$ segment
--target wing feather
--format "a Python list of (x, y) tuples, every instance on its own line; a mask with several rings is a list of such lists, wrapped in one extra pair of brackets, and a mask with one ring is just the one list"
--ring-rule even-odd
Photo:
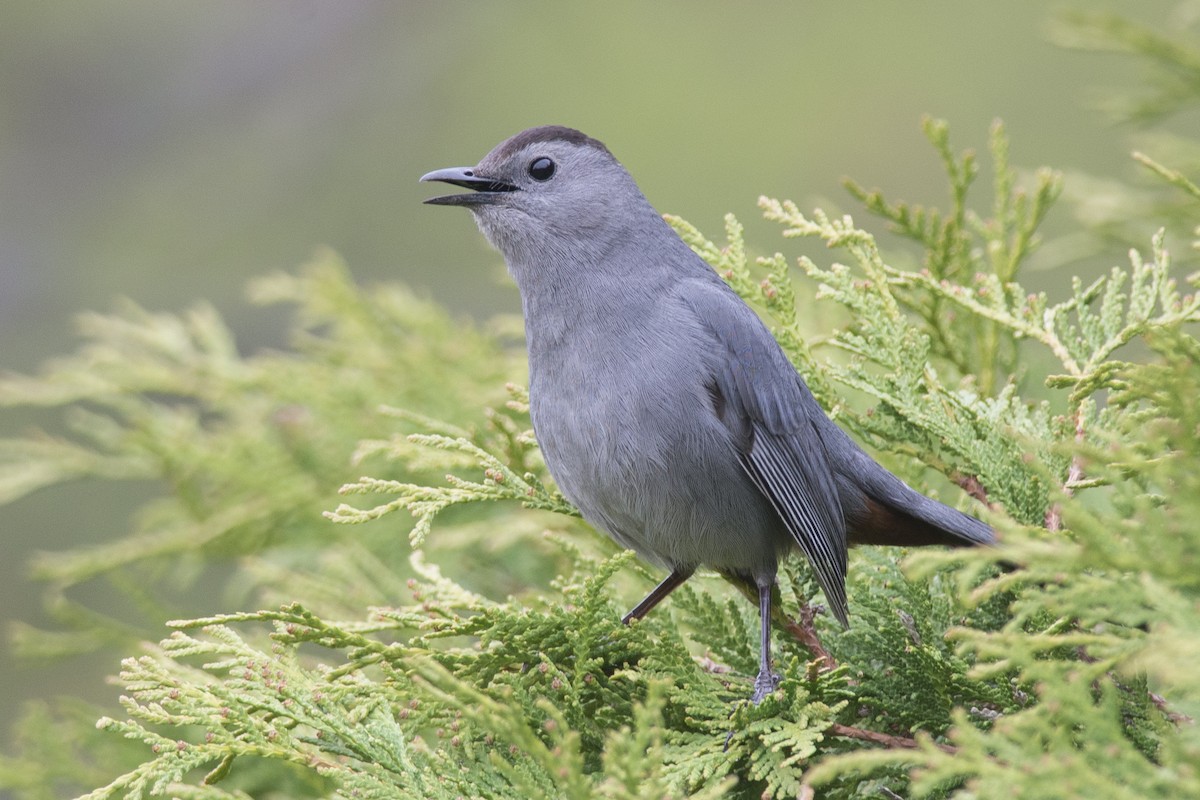
[(797, 452), (801, 445), (796, 436), (779, 437), (755, 425), (753, 445), (748, 452), (739, 454), (742, 465), (758, 488), (769, 500), (813, 568), (835, 618), (844, 625), (848, 625), (848, 611), (845, 587), (847, 568), (847, 550), (844, 521), (836, 492), (821, 484), (830, 479), (828, 471)]
[(834, 616), (845, 626), (848, 617), (845, 584), (847, 565), (846, 525), (832, 468), (816, 425), (825, 420), (824, 414), (763, 323), (733, 291), (719, 281), (690, 283), (679, 293), (716, 342), (710, 367), (714, 381), (727, 404), (728, 424), (735, 430), (739, 461), (751, 480), (769, 501), (795, 541), (811, 563)]

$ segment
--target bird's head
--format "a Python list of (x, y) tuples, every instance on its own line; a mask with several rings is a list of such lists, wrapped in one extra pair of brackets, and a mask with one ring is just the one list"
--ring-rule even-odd
[(582, 257), (602, 255), (616, 241), (638, 234), (649, 216), (661, 225), (661, 221), (624, 168), (602, 143), (574, 129), (560, 126), (544, 126), (528, 129), (500, 143), (475, 166), (434, 170), (420, 180), (443, 182), (471, 190), (467, 192), (429, 198), (427, 204), (465, 207), (471, 210), (482, 232), (515, 270), (528, 263), (563, 257), (579, 263)]

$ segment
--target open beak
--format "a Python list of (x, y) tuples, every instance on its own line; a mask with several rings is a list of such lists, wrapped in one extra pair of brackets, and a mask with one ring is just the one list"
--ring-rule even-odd
[(429, 198), (423, 203), (436, 205), (465, 206), (469, 207), (488, 204), (494, 202), (504, 193), (518, 191), (518, 186), (496, 179), (477, 175), (472, 167), (438, 169), (419, 178), (422, 183), (434, 181), (447, 183), (472, 190), (472, 193), (441, 196)]

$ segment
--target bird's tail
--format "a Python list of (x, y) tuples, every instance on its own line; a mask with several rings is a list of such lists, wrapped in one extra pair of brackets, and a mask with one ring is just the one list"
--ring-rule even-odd
[(858, 483), (860, 502), (844, 502), (849, 543), (854, 544), (868, 544), (898, 546), (916, 546), (937, 545), (957, 547), (994, 544), (995, 536), (991, 527), (977, 519), (918, 493), (885, 471), (886, 478), (870, 481), (868, 487)]
[(837, 442), (836, 475), (850, 543), (901, 546), (917, 546), (932, 545), (955, 546), (987, 545), (995, 543), (995, 533), (989, 525), (919, 493), (881, 466), (859, 448), (843, 432), (844, 442)]

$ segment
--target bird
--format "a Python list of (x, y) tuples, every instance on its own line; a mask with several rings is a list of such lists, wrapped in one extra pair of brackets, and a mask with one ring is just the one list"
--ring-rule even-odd
[(469, 190), (425, 199), (425, 204), (469, 208), (482, 234), (502, 255), (520, 293), (528, 350), (531, 424), (549, 471), (562, 494), (579, 509), (584, 519), (668, 574), (622, 621), (640, 620), (702, 566), (713, 569), (757, 592), (760, 621), (760, 660), (751, 700), (757, 705), (780, 685), (770, 657), (772, 596), (780, 561), (797, 548), (807, 558), (834, 618), (844, 626), (850, 625), (845, 585), (849, 544), (970, 546), (994, 543), (990, 525), (914, 491), (865, 452), (826, 415), (763, 321), (674, 231), (603, 142), (560, 124), (526, 129), (496, 145), (476, 166), (438, 169), (419, 178)]

